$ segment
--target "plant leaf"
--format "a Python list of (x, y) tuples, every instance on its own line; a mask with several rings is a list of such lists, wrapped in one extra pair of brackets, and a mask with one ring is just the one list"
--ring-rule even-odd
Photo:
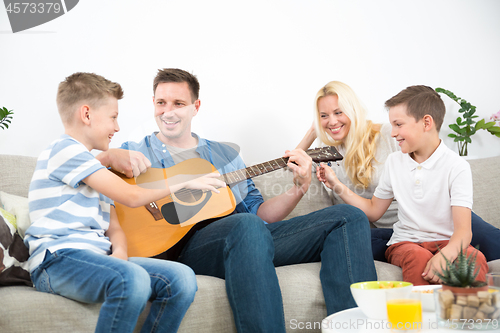
[(480, 129), (484, 128), (485, 122), (485, 121), (486, 120), (482, 119), (478, 121), (475, 126), (477, 128), (475, 129)]
[(461, 130), (459, 126), (456, 124), (450, 124), (449, 127), (450, 128), (454, 131), (458, 133), (460, 133), (460, 129)]

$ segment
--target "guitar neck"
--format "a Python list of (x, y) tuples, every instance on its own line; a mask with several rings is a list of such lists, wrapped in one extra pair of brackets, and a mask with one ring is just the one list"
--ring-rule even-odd
[(232, 185), (248, 179), (274, 171), (283, 168), (287, 166), (288, 158), (282, 158), (284, 157), (272, 160), (242, 169), (227, 173), (218, 178), (223, 181), (228, 185)]
[[(251, 178), (257, 176), (286, 167), (289, 159), (283, 157), (276, 159), (242, 169), (227, 173), (218, 178), (223, 181), (228, 185), (232, 185)], [(312, 159), (316, 163), (333, 161), (337, 161), (343, 159), (343, 156), (339, 153), (335, 147), (328, 146), (326, 147), (316, 148), (305, 151)]]

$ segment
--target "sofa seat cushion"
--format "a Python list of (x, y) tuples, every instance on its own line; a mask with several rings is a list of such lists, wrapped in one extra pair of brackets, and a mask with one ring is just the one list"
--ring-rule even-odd
[(20, 286), (11, 286), (7, 287), (0, 287), (0, 299), (2, 299), (1, 315), (2, 327), (6, 328), (8, 332), (39, 333), (68, 332), (86, 332), (90, 333), (94, 331), (97, 321), (97, 317), (101, 304), (86, 304), (78, 302), (56, 295), (36, 291), (34, 287)]
[[(101, 304), (86, 304), (70, 300), (60, 296), (39, 292), (32, 287), (20, 286), (0, 287), (0, 298), (3, 302), (0, 312), (2, 320), (2, 327), (8, 328), (9, 332), (39, 333), (66, 332), (92, 332), (96, 324), (99, 311)], [(326, 308), (319, 278), (321, 263), (307, 263), (280, 267), (276, 269), (283, 297), (285, 317), (288, 332), (317, 332), (321, 330), (309, 330), (304, 327), (307, 323), (319, 325), (326, 316)], [(197, 275), (198, 291), (193, 302), (180, 326), (179, 332), (236, 332), (231, 309), (226, 294), (224, 280), (207, 276)], [(383, 262), (375, 261), (375, 266), (379, 280), (402, 280), (401, 268)], [(139, 332), (149, 310), (149, 304), (140, 317), (135, 332)], [(489, 262), (491, 272), (500, 272), (500, 260)], [(30, 315), (22, 316), (18, 313), (26, 313)]]
[[(32, 287), (12, 286), (10, 287), (0, 287), (0, 298), (4, 301), (0, 313), (4, 327), (10, 328), (9, 332), (43, 333), (62, 332), (93, 332), (101, 304), (85, 304), (56, 295), (39, 292)], [(285, 321), (290, 332), (310, 332), (310, 330), (298, 330), (300, 323), (320, 323), (326, 316), (326, 308), (319, 278), (320, 263), (309, 263), (279, 267), (276, 269), (281, 288), (284, 303)], [(224, 279), (200, 275), (197, 276), (198, 290), (194, 301), (181, 324), (179, 332), (236, 332), (231, 309), (226, 295)], [(140, 317), (135, 332), (139, 332), (149, 310), (149, 304)], [(29, 313), (29, 316), (19, 316), (19, 313)]]

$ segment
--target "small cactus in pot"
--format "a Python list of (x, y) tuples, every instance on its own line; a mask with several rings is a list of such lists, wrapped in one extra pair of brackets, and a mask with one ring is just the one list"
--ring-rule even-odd
[(479, 269), (476, 270), (476, 260), (478, 252), (477, 248), (475, 253), (468, 256), (466, 251), (461, 247), (460, 251), (456, 259), (452, 263), (444, 256), (446, 263), (446, 267), (442, 269), (442, 273), (436, 272), (436, 274), (441, 280), (444, 287), (443, 289), (448, 289), (445, 287), (472, 288), (482, 288), (487, 291), (487, 284), (483, 281), (477, 281), (476, 279), (479, 273)]
[(455, 261), (451, 262), (446, 258), (446, 266), (441, 273), (435, 273), (442, 281), (443, 288), (435, 291), (436, 309), (439, 325), (447, 328), (476, 329), (482, 327), (484, 330), (487, 323), (498, 323), (500, 316), (500, 291), (490, 291), (486, 282), (476, 280), (479, 270), (476, 265), (476, 261), (478, 250), (473, 254), (467, 256), (467, 252), (461, 248), (460, 252)]

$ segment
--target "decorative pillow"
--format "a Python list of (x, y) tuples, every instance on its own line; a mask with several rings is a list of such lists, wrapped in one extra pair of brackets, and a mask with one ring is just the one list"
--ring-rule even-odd
[(32, 284), (29, 273), (27, 269), (28, 265), (29, 252), (22, 239), (16, 229), (16, 220), (14, 215), (0, 208), (0, 285), (6, 286), (9, 285), (25, 285), (32, 286)]
[(28, 198), (10, 194), (5, 192), (0, 191), (0, 201), (3, 205), (3, 207), (6, 211), (11, 213), (15, 215), (17, 224), (16, 228), (20, 235), (24, 238), (25, 232), (31, 224), (29, 216), (29, 209)]

